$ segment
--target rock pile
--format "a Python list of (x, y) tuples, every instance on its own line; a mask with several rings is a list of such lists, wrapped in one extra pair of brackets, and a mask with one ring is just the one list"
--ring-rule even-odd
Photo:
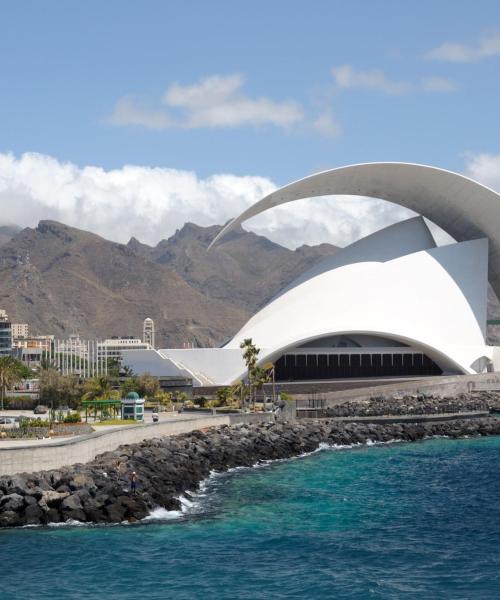
[(408, 415), (426, 415), (452, 413), (500, 411), (500, 394), (496, 392), (477, 392), (468, 394), (462, 394), (452, 397), (446, 397), (418, 394), (399, 397), (393, 397), (377, 396), (364, 401), (358, 400), (345, 402), (336, 406), (328, 407), (325, 411), (325, 415), (329, 417), (372, 416), (378, 416), (393, 415), (397, 416)]
[[(295, 423), (269, 423), (253, 425), (224, 426), (204, 431), (195, 431), (175, 437), (154, 438), (138, 444), (121, 446), (117, 450), (100, 455), (94, 461), (51, 471), (0, 477), (0, 526), (4, 527), (74, 520), (85, 522), (106, 523), (138, 520), (144, 518), (153, 508), (180, 509), (178, 497), (185, 491), (196, 490), (200, 482), (214, 470), (220, 472), (236, 466), (251, 466), (262, 460), (290, 458), (317, 449), (320, 443), (342, 445), (363, 444), (370, 440), (374, 442), (385, 442), (393, 440), (414, 441), (437, 435), (451, 437), (500, 435), (500, 420), (489, 417), (483, 419), (446, 421), (415, 424), (384, 424), (342, 423), (327, 419)], [(136, 493), (130, 490), (130, 477), (135, 470), (139, 479)]]

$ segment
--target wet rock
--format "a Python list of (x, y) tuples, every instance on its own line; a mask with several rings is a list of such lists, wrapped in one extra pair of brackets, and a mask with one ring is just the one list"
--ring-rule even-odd
[(19, 513), (11, 510), (10, 510), (0, 512), (0, 527), (11, 527), (21, 525), (22, 521)]
[(25, 510), (24, 519), (26, 524), (39, 524), (45, 522), (45, 514), (43, 510), (36, 504), (28, 506)]
[(50, 508), (53, 508), (59, 505), (63, 500), (69, 496), (69, 492), (59, 492), (53, 490), (49, 491), (44, 491), (38, 503), (41, 509), (48, 512)]
[(0, 502), (0, 506), (2, 511), (20, 511), (24, 506), (24, 497), (17, 493), (11, 493), (3, 496)]
[(81, 501), (79, 496), (75, 494), (67, 496), (62, 502), (61, 505), (61, 511), (71, 511), (78, 510), (82, 509)]

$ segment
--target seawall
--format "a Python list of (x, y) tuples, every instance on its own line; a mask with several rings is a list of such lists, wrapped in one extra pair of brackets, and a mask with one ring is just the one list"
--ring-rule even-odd
[(125, 444), (133, 444), (156, 437), (177, 435), (190, 432), (194, 430), (212, 427), (245, 423), (250, 424), (274, 419), (272, 414), (230, 414), (228, 415), (213, 415), (195, 416), (189, 419), (165, 421), (160, 423), (134, 426), (130, 425), (111, 431), (96, 432), (69, 439), (34, 445), (18, 446), (14, 448), (2, 448), (0, 441), (0, 476), (26, 472), (56, 469), (69, 465), (88, 462), (94, 459), (97, 455), (114, 450), (118, 447)]

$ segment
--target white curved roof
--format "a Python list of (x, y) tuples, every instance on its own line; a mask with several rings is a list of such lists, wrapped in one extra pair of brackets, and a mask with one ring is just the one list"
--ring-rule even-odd
[(331, 195), (356, 195), (383, 199), (408, 208), (426, 217), (438, 225), (458, 241), (465, 241), (485, 237), (489, 239), (489, 280), (496, 293), (500, 296), (500, 195), (475, 181), (457, 173), (429, 166), (405, 163), (368, 163), (341, 167), (312, 175), (283, 187), (270, 194), (249, 208), (227, 225), (214, 240), (211, 245), (236, 226), (270, 208), (299, 199)]
[(271, 302), (249, 320), (225, 348), (236, 349), (244, 338), (251, 338), (262, 350), (262, 361), (272, 360), (289, 349), (311, 340), (329, 335), (352, 333), (377, 335), (400, 341), (421, 349), (440, 365), (463, 372), (471, 372), (471, 365), (484, 350), (484, 326), (486, 321), (487, 263), (488, 242), (485, 238), (416, 252), (383, 262), (368, 261), (350, 264), (322, 272), (298, 284)]

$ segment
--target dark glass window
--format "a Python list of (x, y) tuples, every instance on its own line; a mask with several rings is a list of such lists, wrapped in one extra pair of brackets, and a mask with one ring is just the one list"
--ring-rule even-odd
[(295, 354), (284, 355), (276, 361), (275, 368), (276, 381), (298, 381), (336, 379), (341, 378), (397, 376), (426, 375), (437, 375), (442, 373), (441, 369), (428, 357), (420, 353), (370, 354), (326, 354), (314, 355)]

